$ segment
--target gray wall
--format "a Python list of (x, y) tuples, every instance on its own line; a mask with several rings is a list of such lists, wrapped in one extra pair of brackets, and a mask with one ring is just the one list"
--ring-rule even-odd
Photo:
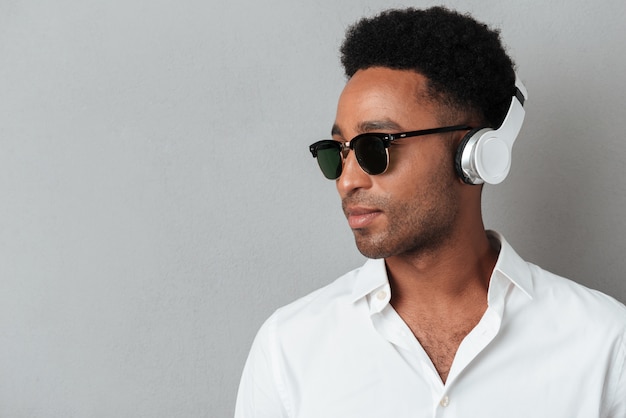
[[(274, 309), (326, 283), (362, 262), (342, 215), (332, 182), (323, 180), (307, 150), (308, 144), (329, 133), (337, 97), (344, 82), (336, 52), (346, 26), (361, 16), (391, 6), (435, 4), (424, 1), (406, 2), (339, 0), (299, 1), (89, 0), (34, 1), (0, 0), (0, 357), (0, 417), (231, 417), (240, 372), (255, 331)], [(530, 93), (526, 124), (515, 147), (512, 175), (502, 185), (485, 190), (486, 225), (501, 231), (524, 257), (549, 269), (626, 301), (626, 240), (624, 162), (626, 158), (626, 56), (624, 52), (626, 5), (622, 0), (562, 0), (526, 2), (505, 0), (446, 1), (500, 28)]]

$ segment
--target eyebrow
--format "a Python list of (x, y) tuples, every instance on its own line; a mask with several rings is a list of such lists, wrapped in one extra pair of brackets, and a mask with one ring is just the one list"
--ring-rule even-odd
[[(400, 125), (393, 121), (389, 120), (375, 120), (373, 121), (365, 121), (358, 124), (357, 128), (359, 133), (374, 132), (401, 131), (402, 129)], [(343, 137), (342, 132), (340, 128), (337, 124), (334, 124), (331, 130), (331, 134), (341, 136)]]

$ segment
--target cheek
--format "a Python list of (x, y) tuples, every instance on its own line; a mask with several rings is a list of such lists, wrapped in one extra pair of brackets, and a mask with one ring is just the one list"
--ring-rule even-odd
[(396, 177), (398, 180), (403, 179), (418, 177), (425, 167), (424, 160), (424, 155), (418, 151), (417, 147), (413, 147), (404, 144), (400, 145), (389, 147), (389, 162), (386, 174), (389, 174), (389, 177)]
[(417, 199), (428, 206), (427, 202), (436, 201), (440, 195), (452, 193), (458, 179), (454, 170), (454, 161), (450, 148), (444, 143), (439, 143), (429, 147), (403, 147), (390, 151), (390, 164), (387, 172), (377, 180), (381, 189), (387, 193), (391, 200), (403, 204), (409, 204)]
[(398, 145), (389, 149), (389, 164), (387, 173), (398, 181), (415, 183), (430, 182), (433, 175), (441, 175), (441, 173), (448, 171), (453, 171), (453, 158), (449, 149), (441, 142), (435, 143), (432, 141), (424, 141), (420, 143)]

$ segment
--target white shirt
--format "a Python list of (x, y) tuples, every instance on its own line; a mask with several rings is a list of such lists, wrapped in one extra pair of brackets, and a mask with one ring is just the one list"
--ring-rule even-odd
[(331, 284), (275, 312), (260, 329), (247, 360), (239, 389), (235, 417), (362, 418), (374, 417), (395, 418), (411, 417), (524, 418), (626, 417), (626, 307), (610, 297), (545, 271), (521, 259), (501, 236), (492, 232), (491, 236), (501, 242), (501, 250), (488, 288), (488, 307), (479, 323), (465, 338), (458, 349), (445, 385), (441, 380), (425, 351), (390, 304), (391, 291), (383, 260), (368, 260), (365, 265), (341, 277)]

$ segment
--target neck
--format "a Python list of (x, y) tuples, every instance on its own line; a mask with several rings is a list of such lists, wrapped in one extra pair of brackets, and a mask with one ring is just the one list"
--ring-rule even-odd
[(485, 305), (490, 276), (497, 260), (497, 251), (492, 247), (481, 223), (479, 230), (455, 235), (456, 238), (450, 240), (435, 251), (418, 254), (402, 254), (387, 258), (386, 263), (393, 296), (392, 302), (394, 306), (407, 304), (432, 309), (437, 307), (462, 309), (469, 304), (474, 304), (481, 299)]

